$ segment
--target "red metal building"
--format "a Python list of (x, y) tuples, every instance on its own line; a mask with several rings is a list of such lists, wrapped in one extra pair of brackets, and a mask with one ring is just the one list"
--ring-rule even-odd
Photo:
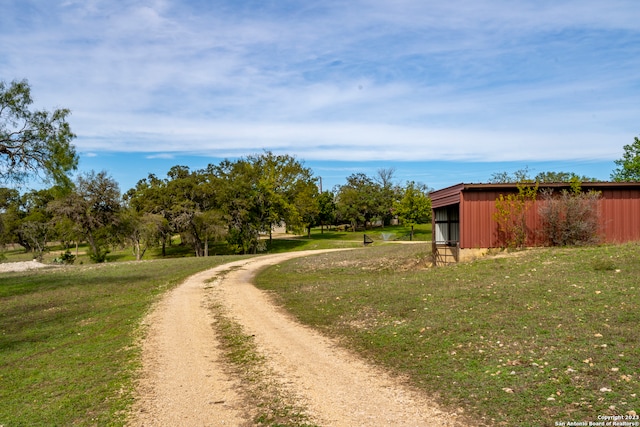
[[(500, 247), (497, 221), (493, 218), (496, 211), (496, 200), (500, 196), (518, 192), (517, 184), (459, 184), (430, 193), (433, 215), (433, 246), (434, 254), (440, 257), (441, 261), (445, 261), (449, 258), (458, 260), (473, 256), (474, 253), (485, 251), (489, 248)], [(582, 182), (582, 191), (594, 190), (600, 192), (601, 196), (599, 203), (601, 241), (607, 243), (621, 243), (631, 241), (640, 241), (640, 183)], [(526, 210), (526, 224), (529, 231), (526, 245), (532, 246), (541, 245), (540, 234), (535, 232), (542, 225), (539, 213), (539, 198)], [(540, 189), (549, 188), (557, 192), (570, 188), (569, 183), (540, 184)]]

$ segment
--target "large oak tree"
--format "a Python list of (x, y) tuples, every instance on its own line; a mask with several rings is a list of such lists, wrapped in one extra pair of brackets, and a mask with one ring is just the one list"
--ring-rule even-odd
[(90, 249), (90, 258), (95, 262), (102, 262), (106, 260), (109, 245), (115, 239), (121, 207), (121, 199), (119, 187), (116, 181), (104, 171), (96, 173), (92, 171), (79, 176), (73, 190), (66, 196), (49, 203), (49, 207), (58, 217), (71, 219), (89, 245)]

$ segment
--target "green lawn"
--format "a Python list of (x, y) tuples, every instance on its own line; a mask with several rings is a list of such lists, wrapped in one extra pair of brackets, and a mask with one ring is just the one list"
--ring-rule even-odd
[(305, 236), (293, 236), (287, 239), (274, 239), (272, 243), (268, 248), (268, 252), (272, 253), (299, 250), (310, 250), (317, 249), (359, 247), (363, 246), (365, 233), (375, 246), (376, 245), (397, 241), (431, 241), (431, 224), (414, 225), (413, 236), (411, 227), (398, 226), (378, 227), (366, 230), (360, 230), (355, 232), (349, 231), (338, 231), (334, 228), (329, 229), (313, 228), (311, 233), (311, 237)]
[(0, 274), (0, 426), (123, 425), (123, 412), (131, 402), (135, 370), (139, 362), (140, 322), (158, 296), (196, 272), (230, 261), (239, 257), (212, 257), (208, 258), (187, 258), (135, 263), (115, 263), (57, 268), (29, 272)]
[[(310, 238), (306, 235), (297, 235), (291, 234), (282, 239), (273, 239), (270, 243), (267, 235), (263, 236), (265, 243), (265, 253), (275, 253), (293, 251), (321, 249), (358, 247), (363, 245), (365, 233), (376, 244), (397, 241), (405, 241), (410, 240), (412, 231), (411, 227), (397, 226), (389, 226), (383, 228), (379, 227), (355, 232), (347, 231), (337, 231), (334, 226), (330, 229), (317, 227), (312, 229)], [(180, 244), (180, 239), (176, 235), (171, 244), (166, 246), (166, 258), (172, 258), (193, 257), (193, 252), (190, 246)], [(31, 261), (34, 257), (33, 253), (27, 253), (20, 245), (13, 245), (4, 251), (4, 262)], [(135, 261), (135, 257), (130, 247), (112, 247), (107, 257), (107, 262)], [(87, 254), (89, 250), (87, 243), (80, 245), (77, 250), (74, 246), (68, 250), (76, 257), (75, 264), (91, 264), (92, 262)], [(431, 224), (415, 225), (413, 231), (413, 241), (431, 241)], [(52, 243), (49, 251), (44, 254), (43, 263), (50, 264), (67, 249)], [(231, 255), (229, 248), (223, 243), (210, 242), (209, 251), (210, 256), (221, 255)], [(162, 252), (160, 247), (154, 247), (148, 249), (143, 258), (145, 260), (162, 259)]]
[(475, 424), (542, 426), (564, 421), (597, 421), (597, 415), (621, 415), (640, 411), (640, 344), (638, 332), (640, 319), (640, 245), (629, 245), (565, 249), (541, 249), (434, 269), (422, 269), (429, 252), (429, 245), (383, 245), (347, 253), (337, 253), (295, 260), (270, 268), (258, 277), (258, 286), (275, 292), (285, 306), (302, 321), (338, 338), (376, 363), (410, 377), (413, 384), (437, 396), (442, 403), (453, 409), (462, 408)]
[[(322, 230), (318, 227), (312, 229), (311, 237), (315, 239), (334, 240), (345, 240), (362, 241), (364, 233), (373, 238), (374, 242), (379, 242), (399, 240), (407, 241), (411, 239), (412, 228), (409, 226), (398, 226), (377, 227), (366, 229), (360, 229), (355, 232), (351, 231), (339, 231), (334, 227)], [(418, 224), (413, 227), (413, 240), (420, 241), (431, 241), (431, 224)]]
[[(359, 233), (314, 232), (311, 238), (276, 240), (271, 251), (312, 249), (322, 247), (360, 247), (347, 253), (326, 254), (295, 260), (267, 269), (258, 278), (259, 286), (273, 291), (300, 320), (332, 335), (376, 363), (409, 377), (413, 384), (436, 396), (445, 407), (455, 410), (462, 408), (473, 424), (540, 426), (563, 422), (597, 421), (597, 415), (622, 415), (640, 412), (640, 346), (637, 329), (640, 319), (640, 245), (539, 249), (440, 268), (429, 268), (430, 244), (399, 245), (382, 243), (378, 238), (372, 246), (362, 247)], [(140, 322), (154, 301), (189, 275), (237, 258), (232, 256), (92, 264), (0, 275), (0, 426), (61, 425), (121, 425), (132, 398), (133, 382), (139, 362)]]
[[(146, 257), (151, 261), (131, 262), (133, 255), (128, 248), (113, 250), (108, 257), (108, 264), (92, 264), (84, 253), (87, 248), (81, 245), (75, 265), (27, 272), (0, 274), (0, 415), (0, 426), (67, 425), (120, 425), (123, 421), (123, 412), (131, 402), (132, 382), (140, 355), (136, 340), (140, 337), (139, 324), (153, 302), (163, 293), (194, 273), (237, 258), (229, 256), (202, 258), (189, 257), (190, 248), (174, 244), (167, 249), (170, 259), (160, 260), (159, 249), (150, 250)], [(275, 240), (269, 252), (337, 247), (360, 247), (362, 234), (313, 231), (312, 238)], [(5, 250), (5, 262), (30, 261), (34, 256), (16, 247)], [(49, 263), (62, 252), (62, 248), (53, 247), (43, 261)]]

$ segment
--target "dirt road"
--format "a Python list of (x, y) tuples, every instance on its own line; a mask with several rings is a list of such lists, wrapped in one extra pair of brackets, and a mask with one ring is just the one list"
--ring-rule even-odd
[[(248, 404), (238, 392), (239, 380), (230, 377), (224, 366), (212, 324), (214, 318), (207, 308), (212, 299), (223, 306), (226, 312), (245, 329), (246, 333), (254, 335), (258, 349), (281, 383), (307, 408), (313, 422), (325, 426), (458, 426), (455, 415), (443, 412), (425, 396), (409, 389), (379, 370), (367, 365), (360, 359), (309, 328), (300, 325), (271, 302), (268, 296), (250, 284), (255, 272), (264, 266), (322, 251), (310, 251), (265, 256), (231, 263), (194, 275), (166, 296), (145, 321), (148, 330), (143, 346), (143, 374), (138, 389), (138, 399), (133, 409), (130, 426), (234, 426), (247, 425), (244, 405)], [(213, 282), (206, 280), (217, 276), (220, 280)]]

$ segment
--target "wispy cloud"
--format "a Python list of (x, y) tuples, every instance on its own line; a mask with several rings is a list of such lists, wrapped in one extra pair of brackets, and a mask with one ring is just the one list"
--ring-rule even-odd
[(146, 156), (147, 159), (174, 159), (175, 157), (175, 155), (170, 153), (158, 153), (160, 154), (155, 154)]
[(184, 153), (218, 156), (235, 156), (271, 149), (311, 159), (410, 160), (452, 159), (494, 161), (506, 160), (613, 159), (638, 131), (640, 40), (636, 19), (640, 14), (640, 4), (634, 1), (467, 1), (369, 0), (310, 2), (299, 1), (265, 2), (147, 0), (136, 2), (120, 0), (9, 0), (0, 19), (0, 77), (30, 79), (37, 102), (47, 107), (62, 106), (73, 109), (71, 120), (80, 152), (149, 152), (149, 158)]

